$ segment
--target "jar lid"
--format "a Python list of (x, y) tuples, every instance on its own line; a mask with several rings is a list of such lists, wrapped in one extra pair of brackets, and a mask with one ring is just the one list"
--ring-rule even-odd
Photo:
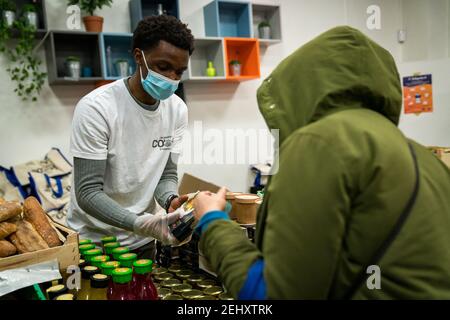
[(256, 201), (260, 199), (258, 196), (254, 195), (239, 195), (235, 197), (237, 203), (246, 204), (255, 204)]
[(181, 266), (179, 265), (171, 265), (168, 269), (168, 271), (173, 273), (177, 273), (183, 270)]
[(195, 274), (190, 270), (185, 269), (183, 270), (179, 271), (181, 272), (176, 273), (176, 276), (180, 278), (181, 279), (188, 279), (191, 275)]
[(169, 273), (163, 273), (161, 274), (155, 275), (155, 280), (159, 281), (163, 281), (171, 279), (174, 277), (173, 274)]
[(46, 292), (49, 299), (50, 300), (52, 300), (57, 296), (65, 293), (69, 291), (68, 290), (66, 286), (61, 284), (47, 288)]
[(187, 278), (187, 281), (193, 283), (199, 283), (204, 280), (205, 280), (206, 277), (204, 275), (198, 274), (193, 274)]
[(106, 236), (101, 238), (101, 241), (103, 245), (107, 243), (110, 243), (118, 241), (116, 240), (118, 239), (114, 236)]
[(158, 296), (161, 298), (163, 298), (168, 295), (172, 293), (172, 291), (170, 289), (166, 288), (162, 288), (158, 289)]
[(120, 262), (116, 261), (106, 261), (108, 262), (103, 262), (100, 267), (101, 267), (102, 273), (106, 275), (112, 275), (113, 270), (120, 267)]
[(131, 250), (127, 247), (117, 247), (112, 250), (113, 255), (114, 254), (124, 254), (129, 252)]
[(132, 269), (130, 268), (117, 268), (113, 270), (112, 275), (112, 276), (114, 283), (124, 284), (130, 282), (132, 279)]
[(221, 287), (217, 286), (213, 286), (208, 288), (203, 291), (206, 295), (211, 295), (215, 296), (221, 294), (219, 293), (223, 293), (223, 289)]
[(87, 266), (82, 269), (82, 278), (85, 279), (90, 279), (91, 274), (92, 275), (100, 272), (99, 268), (95, 266)]
[(232, 296), (227, 293), (223, 293), (219, 294), (219, 299), (222, 300), (234, 300), (234, 298)]
[(67, 293), (68, 294), (63, 294), (56, 297), (54, 300), (75, 300), (75, 296), (73, 294)]
[(134, 270), (136, 274), (146, 274), (152, 272), (153, 261), (149, 259), (141, 259), (134, 261), (133, 266), (134, 266)]
[(227, 192), (226, 194), (226, 198), (227, 200), (231, 200), (235, 199), (236, 196), (241, 195), (243, 194), (240, 192)]
[(95, 249), (91, 249), (84, 252), (84, 254), (83, 254), (86, 261), (90, 262), (93, 257), (102, 255), (102, 250), (97, 248)]
[(108, 242), (110, 243), (105, 243), (104, 245), (105, 253), (111, 255), (113, 250), (114, 249), (120, 247), (120, 243), (118, 242)]
[(79, 245), (79, 250), (82, 255), (85, 251), (90, 250), (95, 248), (95, 244), (89, 243), (87, 244), (85, 244)]
[(91, 258), (91, 264), (99, 268), (101, 267), (102, 263), (106, 262), (110, 260), (110, 257), (106, 255), (98, 255), (100, 256), (95, 256)]
[(92, 240), (88, 239), (80, 239), (79, 242), (79, 246), (87, 244), (91, 244), (92, 242)]
[(126, 267), (132, 268), (133, 266), (133, 264), (137, 258), (137, 254), (133, 253), (126, 253), (118, 256), (118, 259), (121, 264), (121, 266)]
[(154, 274), (152, 275), (156, 275), (155, 276), (163, 273), (167, 273), (168, 270), (166, 268), (160, 267), (159, 268), (155, 268), (152, 273)]
[(92, 275), (90, 279), (90, 283), (91, 287), (96, 288), (104, 288), (108, 287), (110, 278), (110, 276), (103, 274), (94, 274), (96, 275)]
[(174, 294), (169, 294), (165, 296), (161, 299), (164, 300), (183, 300), (182, 296)]
[(167, 279), (169, 280), (164, 280), (161, 284), (162, 288), (163, 287), (171, 288), (180, 284), (181, 283), (180, 280), (176, 279)]
[(191, 290), (192, 290), (192, 286), (188, 284), (180, 284), (173, 286), (172, 289), (174, 293), (180, 293), (187, 292)]
[(205, 296), (202, 296), (194, 299), (197, 300), (217, 300), (217, 298), (213, 296), (203, 295)]
[(203, 289), (204, 289), (215, 286), (217, 285), (216, 281), (208, 279), (209, 280), (204, 280), (197, 284), (197, 286)]

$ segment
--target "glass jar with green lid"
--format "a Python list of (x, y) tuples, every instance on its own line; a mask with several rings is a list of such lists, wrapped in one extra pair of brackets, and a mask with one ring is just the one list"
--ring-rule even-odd
[(48, 300), (52, 300), (58, 296), (63, 294), (68, 293), (68, 289), (65, 285), (61, 284), (60, 284), (53, 286), (49, 287), (46, 291), (46, 295)]
[(108, 262), (103, 262), (100, 267), (103, 275), (104, 274), (109, 276), (113, 276), (112, 275), (113, 270), (120, 267), (120, 262), (116, 261), (106, 261)]
[(137, 259), (137, 254), (133, 253), (123, 253), (125, 254), (121, 254), (118, 258), (118, 262), (119, 261), (122, 267), (133, 268), (133, 264)]
[(105, 254), (111, 256), (109, 257), (113, 258), (113, 254), (112, 251), (116, 248), (120, 247), (120, 243), (118, 242), (108, 242), (110, 243), (106, 243), (103, 247), (104, 247)]
[(131, 250), (127, 247), (117, 247), (112, 250), (112, 253), (114, 260), (119, 261), (119, 256), (123, 254), (131, 252), (129, 251)]
[(85, 252), (89, 250), (95, 249), (95, 245), (91, 243), (89, 244), (84, 244), (79, 246), (79, 250), (80, 254), (84, 256), (84, 252)]
[(170, 294), (165, 296), (161, 299), (164, 300), (183, 300), (183, 297), (179, 295), (174, 294)]
[(204, 296), (204, 293), (202, 291), (194, 289), (191, 289), (191, 290), (183, 292), (182, 295), (182, 297), (188, 300), (193, 300), (200, 297)]
[(181, 284), (181, 281), (177, 279), (172, 278), (161, 282), (161, 285), (162, 287), (171, 288), (180, 284)]
[(189, 284), (179, 284), (175, 286), (174, 286), (171, 288), (174, 293), (178, 294), (182, 294), (183, 292), (187, 292), (191, 290), (192, 290), (192, 286)]
[(101, 268), (102, 263), (106, 262), (110, 260), (110, 257), (106, 255), (98, 255), (100, 256), (96, 256), (92, 257), (91, 261), (91, 265), (96, 267)]
[(79, 242), (79, 246), (87, 244), (91, 244), (92, 242), (92, 240), (88, 239), (80, 239)]
[(110, 276), (109, 276), (102, 274), (96, 274), (92, 276), (91, 275), (90, 283), (91, 289), (89, 297), (89, 300), (107, 300), (107, 289), (110, 282)]
[(173, 274), (169, 273), (162, 273), (154, 276), (155, 281), (163, 282), (163, 281), (171, 279), (174, 277)]
[(172, 294), (172, 290), (171, 290), (167, 288), (160, 288), (158, 291), (158, 296), (160, 299), (164, 299), (165, 296)]
[(101, 242), (103, 246), (108, 243), (117, 242), (117, 238), (114, 236), (106, 236), (101, 238)]
[(208, 288), (203, 291), (205, 295), (208, 295), (217, 296), (222, 293), (223, 293), (223, 291), (222, 287), (217, 286), (213, 286)]
[(85, 260), (90, 264), (93, 257), (97, 256), (101, 256), (103, 252), (102, 251), (101, 249), (95, 248), (96, 249), (92, 249), (85, 251), (83, 255)]

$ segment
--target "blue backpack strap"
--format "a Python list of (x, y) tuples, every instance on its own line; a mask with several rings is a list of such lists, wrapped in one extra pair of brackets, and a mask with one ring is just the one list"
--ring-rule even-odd
[(63, 195), (63, 189), (61, 179), (60, 177), (56, 177), (52, 178), (56, 181), (57, 190), (55, 191), (52, 186), (50, 178), (47, 174), (44, 174), (48, 187), (52, 190), (52, 194), (57, 198), (61, 198)]

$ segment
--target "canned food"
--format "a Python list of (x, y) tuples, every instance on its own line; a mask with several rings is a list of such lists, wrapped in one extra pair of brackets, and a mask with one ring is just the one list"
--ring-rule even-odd
[(180, 280), (176, 279), (171, 278), (173, 279), (166, 280), (161, 283), (161, 285), (162, 287), (171, 288), (180, 284), (181, 282)]
[(172, 289), (174, 293), (178, 294), (182, 294), (183, 292), (187, 292), (192, 290), (192, 286), (188, 284), (179, 284), (174, 286), (170, 289)]
[(160, 281), (160, 282), (168, 280), (173, 278), (174, 277), (173, 274), (169, 273), (163, 273), (159, 274), (154, 276), (156, 277), (154, 277), (156, 281)]
[(213, 286), (208, 288), (203, 291), (205, 295), (208, 295), (217, 296), (222, 293), (223, 293), (223, 289), (221, 287), (217, 286)]
[(172, 290), (171, 290), (167, 288), (161, 288), (159, 289), (158, 290), (158, 297), (162, 299), (166, 296), (172, 294)]
[(182, 297), (188, 300), (193, 300), (200, 297), (204, 296), (203, 292), (199, 290), (193, 289), (191, 289), (191, 290), (183, 292), (182, 295)]
[(164, 300), (183, 300), (183, 297), (179, 295), (174, 294), (170, 294), (161, 299)]

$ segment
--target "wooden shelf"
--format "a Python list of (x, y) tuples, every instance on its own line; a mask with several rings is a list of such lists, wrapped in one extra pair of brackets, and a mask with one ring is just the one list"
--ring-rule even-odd
[(204, 7), (205, 31), (206, 36), (217, 37), (237, 37), (250, 38), (252, 35), (252, 24), (251, 7), (249, 2), (222, 0), (215, 0)]
[[(252, 4), (253, 35), (254, 37), (259, 39), (261, 43), (265, 45), (269, 45), (279, 43), (282, 41), (281, 18), (280, 10), (280, 6), (276, 5), (272, 5)], [(263, 21), (268, 22), (271, 27), (271, 39), (263, 39), (260, 37), (258, 25)]]
[(163, 4), (163, 10), (165, 10), (167, 15), (174, 16), (179, 19), (179, 0), (131, 0), (129, 3), (131, 29), (132, 33), (136, 28), (138, 23), (144, 18), (148, 16), (157, 15), (158, 4)]
[(129, 33), (100, 33), (100, 49), (102, 60), (102, 72), (106, 80), (116, 80), (120, 78), (116, 63), (119, 60), (127, 60), (131, 70), (129, 70), (128, 75), (129, 76), (133, 74), (136, 68), (136, 66), (132, 52), (132, 40), (133, 34)]
[[(260, 78), (260, 64), (259, 43), (258, 39), (230, 38), (224, 38), (225, 56), (225, 61), (227, 68), (226, 77), (227, 81), (245, 81)], [(233, 76), (231, 73), (229, 64), (232, 60), (236, 60), (240, 61), (242, 65), (241, 76)]]

